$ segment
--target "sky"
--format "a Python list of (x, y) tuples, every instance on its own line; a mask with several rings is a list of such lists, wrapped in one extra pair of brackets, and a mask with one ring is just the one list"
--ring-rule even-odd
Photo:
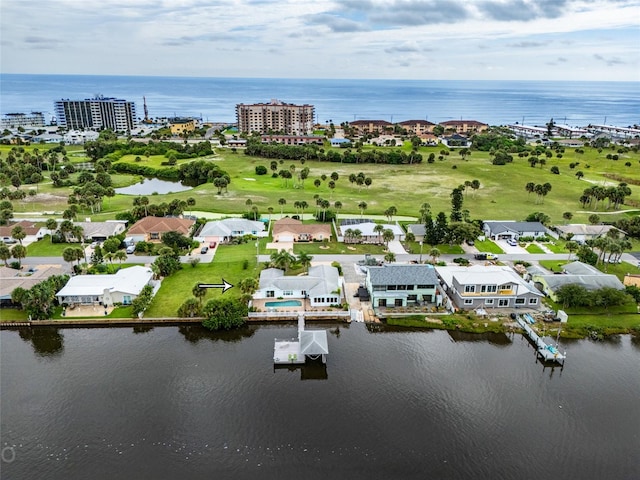
[(640, 81), (640, 0), (204, 0), (1, 0), (0, 5), (0, 68), (3, 73), (190, 76), (205, 77), (467, 80), (549, 80)]

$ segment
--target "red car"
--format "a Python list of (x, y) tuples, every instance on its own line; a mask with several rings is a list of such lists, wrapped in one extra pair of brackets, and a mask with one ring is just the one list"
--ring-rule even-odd
[(212, 242), (209, 244), (209, 248), (215, 248), (217, 244), (216, 242)]

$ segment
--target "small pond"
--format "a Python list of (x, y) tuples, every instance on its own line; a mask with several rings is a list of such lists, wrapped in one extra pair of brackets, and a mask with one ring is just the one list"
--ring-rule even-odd
[(142, 181), (127, 187), (120, 188), (116, 188), (115, 191), (118, 194), (135, 195), (150, 195), (154, 193), (161, 194), (174, 193), (192, 189), (193, 187), (185, 185), (180, 182), (163, 180), (155, 178), (145, 178)]

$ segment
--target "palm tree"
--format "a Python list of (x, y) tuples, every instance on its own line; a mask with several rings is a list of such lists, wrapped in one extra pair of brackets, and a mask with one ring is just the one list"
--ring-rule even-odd
[(283, 208), (285, 204), (286, 206), (286, 199), (282, 198), (281, 197), (278, 201), (278, 203), (281, 207), (281, 217), (283, 214)]
[(361, 201), (360, 203), (359, 201), (358, 208), (360, 209), (361, 217), (362, 219), (365, 210), (367, 209), (367, 204), (365, 201)]
[(432, 263), (436, 264), (437, 259), (441, 254), (440, 250), (436, 248), (432, 248), (429, 252), (429, 254), (432, 258)]
[(362, 233), (360, 229), (357, 229), (353, 230), (353, 237), (356, 243), (360, 243), (362, 239)]
[(394, 253), (393, 252), (389, 252), (385, 254), (384, 259), (387, 263), (391, 263), (396, 261), (396, 258)]
[(350, 228), (349, 228), (347, 229), (346, 229), (343, 235), (344, 237), (345, 243), (351, 243), (351, 241), (353, 238), (354, 234), (354, 230)]
[(22, 241), (26, 236), (27, 235), (25, 230), (24, 229), (21, 225), (16, 225), (11, 231), (11, 236), (16, 240), (22, 245)]
[(571, 256), (573, 251), (575, 251), (579, 248), (579, 244), (577, 242), (573, 241), (568, 241), (567, 243), (566, 241), (565, 248), (569, 251), (569, 255), (568, 260), (571, 260)]
[(249, 214), (251, 211), (251, 207), (253, 203), (251, 199), (249, 198), (245, 201), (245, 205), (247, 206), (247, 213)]
[(301, 251), (298, 256), (297, 260), (300, 265), (308, 272), (310, 266), (313, 258), (312, 256), (303, 251)]
[(301, 221), (304, 221), (303, 216), (304, 216), (304, 212), (309, 206), (309, 205), (306, 201), (302, 200), (304, 201), (300, 201), (301, 219)]
[(282, 249), (280, 251), (272, 253), (270, 257), (272, 265), (278, 268), (282, 269), (286, 271), (291, 264), (295, 262), (295, 257), (286, 250)]
[(389, 242), (395, 239), (395, 235), (391, 229), (384, 229), (382, 234), (383, 240), (385, 242), (385, 246), (388, 250)]
[(45, 226), (50, 232), (50, 242), (52, 242), (53, 236), (54, 233), (57, 228), (58, 225), (56, 220), (52, 218), (48, 219)]
[(249, 295), (252, 295), (257, 289), (259, 285), (257, 279), (253, 277), (247, 277), (238, 282), (238, 286), (242, 293)]
[(376, 224), (373, 229), (374, 232), (378, 234), (378, 243), (382, 243), (381, 241), (381, 237), (382, 233), (385, 229), (385, 227), (381, 224)]
[(126, 252), (122, 250), (119, 250), (113, 254), (113, 257), (114, 259), (119, 261), (120, 267), (121, 269), (122, 262), (127, 260), (128, 257), (127, 256)]
[(21, 267), (21, 259), (26, 257), (27, 255), (27, 248), (20, 244), (14, 246), (11, 250), (11, 252), (12, 256), (18, 260), (19, 267)]
[(203, 300), (206, 295), (207, 291), (208, 290), (204, 288), (200, 288), (199, 284), (195, 284), (193, 288), (192, 287), (192, 292), (193, 296), (197, 299), (200, 305), (201, 306), (202, 306)]
[(11, 258), (11, 251), (9, 247), (3, 242), (0, 242), (0, 258), (4, 263), (6, 265), (8, 260)]
[(337, 200), (334, 204), (334, 208), (336, 209), (336, 221), (338, 218), (338, 214), (343, 205), (342, 202), (338, 201)]

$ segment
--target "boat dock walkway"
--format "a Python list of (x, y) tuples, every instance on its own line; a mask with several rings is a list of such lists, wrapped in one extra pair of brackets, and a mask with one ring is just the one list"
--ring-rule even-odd
[(533, 329), (521, 315), (517, 315), (516, 321), (523, 330), (527, 336), (535, 346), (537, 350), (537, 355), (545, 361), (555, 362), (563, 364), (566, 358), (566, 355), (559, 352), (557, 347), (546, 343)]

